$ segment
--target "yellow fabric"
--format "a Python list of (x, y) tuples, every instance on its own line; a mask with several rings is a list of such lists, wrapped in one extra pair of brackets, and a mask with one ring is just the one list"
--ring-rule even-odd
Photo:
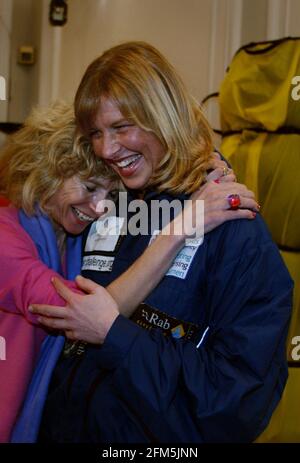
[(255, 194), (258, 201), (262, 206), (261, 212), (268, 226), (274, 240), (278, 245), (288, 247), (292, 251), (282, 251), (281, 253), (295, 284), (293, 310), (288, 342), (288, 356), (290, 361), (291, 341), (292, 337), (300, 335), (300, 251), (300, 224), (300, 135), (280, 135), (260, 134), (244, 130), (242, 134), (225, 137), (221, 147), (221, 151), (231, 164), (237, 174), (239, 181), (246, 184)]
[[(300, 443), (300, 406), (299, 402), (300, 388), (300, 367), (290, 367), (288, 381), (281, 400), (271, 419), (270, 423), (266, 429), (256, 441), (258, 443), (291, 443), (293, 442)], [(295, 335), (300, 335), (300, 254), (289, 252), (281, 252), (292, 277), (295, 283), (294, 300), (294, 311), (290, 327), (287, 345), (288, 347), (288, 358), (292, 361), (291, 352), (294, 346), (290, 342)]]
[[(267, 223), (275, 242), (280, 246), (300, 251), (300, 135), (291, 134), (287, 135), (282, 135), (263, 133), (257, 133), (253, 131), (245, 130), (240, 134), (225, 137), (220, 150), (229, 161), (236, 172), (239, 180), (255, 192), (258, 201), (262, 206), (262, 214)], [(299, 102), (299, 120), (300, 118), (300, 100)]]
[[(289, 126), (300, 128), (299, 102), (292, 99), (291, 94), (293, 87), (292, 78), (300, 74), (300, 40), (289, 40), (269, 50), (267, 45), (254, 45), (248, 48), (249, 52), (242, 50), (236, 54), (232, 61), (228, 72), (221, 85), (219, 99), (221, 111), (221, 125), (223, 131), (244, 129), (254, 127), (260, 127), (273, 131), (282, 126)], [(268, 50), (262, 54), (251, 54), (260, 48)]]
[[(287, 347), (288, 345), (288, 358), (291, 362), (293, 359), (291, 353), (293, 346), (291, 341), (294, 336), (300, 336), (300, 253), (296, 253), (284, 251), (281, 251), (281, 254), (288, 268), (295, 285), (294, 290), (294, 305), (293, 314), (290, 326)], [(298, 400), (299, 407), (298, 405), (299, 413), (299, 429), (300, 427), (300, 403), (299, 399), (300, 393), (300, 388), (299, 388), (297, 401)]]
[[(240, 182), (244, 183), (255, 192), (257, 198), (262, 207), (261, 212), (268, 226), (274, 240), (280, 246), (282, 256), (295, 283), (293, 312), (287, 345), (288, 360), (292, 361), (291, 352), (294, 347), (291, 342), (293, 336), (300, 336), (300, 134), (296, 134), (300, 127), (300, 101), (294, 101), (291, 96), (293, 76), (300, 75), (300, 40), (288, 40), (270, 49), (270, 44), (253, 44), (247, 51), (266, 50), (261, 54), (253, 54), (241, 49), (235, 56), (220, 89), (220, 103), (221, 127), (224, 132), (239, 131), (241, 133), (225, 136), (222, 141), (221, 150), (234, 169)], [(256, 442), (300, 442), (300, 367), (291, 367), (289, 380), (282, 399), (273, 416), (268, 427)], [(268, 132), (286, 128), (296, 133), (278, 134)]]
[(258, 443), (300, 443), (300, 426), (299, 403), (300, 379), (300, 368), (289, 368), (289, 378), (281, 400), (271, 419), (268, 427), (255, 442)]

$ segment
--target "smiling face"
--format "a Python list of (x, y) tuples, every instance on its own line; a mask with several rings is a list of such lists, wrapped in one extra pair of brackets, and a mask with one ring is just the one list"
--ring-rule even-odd
[(163, 157), (165, 153), (164, 147), (155, 134), (147, 131), (139, 127), (129, 120), (125, 119), (114, 102), (108, 98), (102, 98), (100, 107), (95, 119), (93, 127), (90, 132), (92, 144), (95, 154), (101, 158), (114, 169), (128, 188), (133, 189), (144, 189), (148, 184), (159, 163)]
[(116, 184), (110, 180), (97, 178), (93, 178), (86, 180), (81, 180), (77, 175), (65, 180), (60, 189), (52, 196), (47, 205), (47, 212), (52, 219), (69, 233), (77, 235), (81, 233), (92, 221), (98, 218), (101, 214), (97, 213), (96, 209), (98, 202), (110, 196), (110, 192), (116, 187)]

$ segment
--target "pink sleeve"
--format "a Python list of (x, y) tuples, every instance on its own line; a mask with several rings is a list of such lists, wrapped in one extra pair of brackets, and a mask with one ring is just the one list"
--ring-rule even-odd
[[(0, 307), (6, 311), (23, 314), (27, 320), (37, 324), (36, 317), (29, 312), (28, 308), (31, 303), (42, 303), (63, 306), (67, 303), (63, 300), (56, 292), (51, 282), (51, 278), (59, 275), (40, 261), (36, 247), (31, 239), (18, 222), (19, 221), (0, 217), (0, 240), (1, 244), (0, 259)], [(80, 292), (77, 287), (74, 281), (63, 280), (69, 288)]]

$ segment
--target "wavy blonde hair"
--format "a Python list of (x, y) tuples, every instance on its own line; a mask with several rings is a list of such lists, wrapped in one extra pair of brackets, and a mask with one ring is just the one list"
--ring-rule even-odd
[(76, 134), (76, 130), (73, 107), (65, 102), (56, 102), (48, 108), (35, 108), (25, 122), (23, 127), (13, 135), (9, 137), (5, 145), (0, 151), (0, 193), (12, 202), (16, 207), (24, 209), (26, 213), (30, 215), (34, 213), (37, 203), (45, 212), (48, 201), (61, 186), (65, 180), (75, 175), (84, 180), (96, 176), (115, 179), (117, 175), (94, 155), (89, 141), (81, 135)]
[(155, 186), (159, 190), (167, 189), (173, 193), (190, 192), (195, 191), (203, 182), (211, 159), (212, 147), (212, 141), (211, 130), (198, 104), (187, 91), (182, 81), (173, 67), (154, 47), (144, 42), (128, 42), (109, 49), (88, 66), (75, 96), (75, 117), (81, 131), (87, 135), (91, 131), (102, 97), (109, 98), (115, 102), (123, 116), (136, 124), (145, 130), (153, 132), (164, 146), (166, 152), (151, 181), (151, 186)]

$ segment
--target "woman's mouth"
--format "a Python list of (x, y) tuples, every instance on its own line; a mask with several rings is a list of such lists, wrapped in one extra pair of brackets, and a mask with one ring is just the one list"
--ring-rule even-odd
[(115, 165), (122, 176), (128, 176), (132, 175), (135, 171), (137, 167), (140, 160), (141, 160), (142, 156), (141, 154), (134, 154), (118, 161), (114, 161), (113, 164)]
[(71, 206), (72, 209), (76, 217), (82, 222), (87, 222), (89, 223), (95, 220), (95, 218), (87, 215), (85, 214), (77, 208), (73, 206)]

